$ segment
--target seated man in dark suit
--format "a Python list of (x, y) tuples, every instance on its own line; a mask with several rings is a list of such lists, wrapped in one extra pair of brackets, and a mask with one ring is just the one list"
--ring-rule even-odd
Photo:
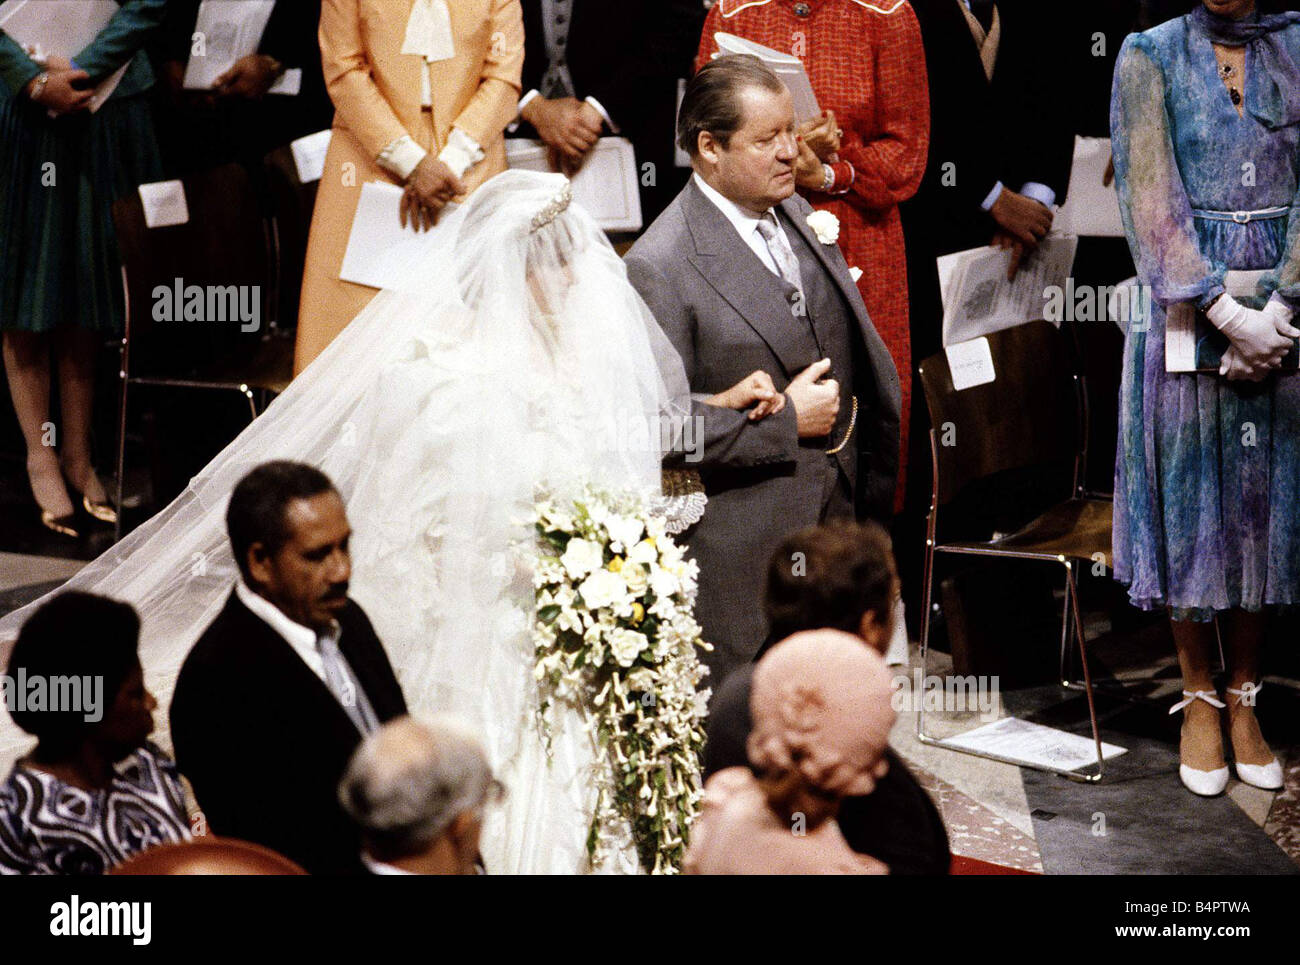
[(382, 723), (406, 713), (406, 705), (390, 663), (364, 611), (348, 598), (350, 529), (342, 499), (324, 473), (304, 464), (280, 461), (259, 466), (237, 483), (227, 513), (227, 530), (242, 577), (221, 613), (201, 636), (182, 666), (170, 709), (171, 730), (178, 766), (191, 782), (210, 829), (217, 835), (245, 839), (274, 849), (313, 873), (362, 874), (358, 834), (338, 803), (337, 785), (357, 744)]
[[(887, 535), (878, 524), (837, 521), (800, 531), (786, 539), (773, 554), (768, 571), (764, 608), (772, 631), (759, 657), (771, 645), (801, 631), (831, 628), (854, 634), (883, 655), (891, 635), (890, 617), (897, 578)], [(855, 851), (882, 860), (894, 875), (947, 875), (951, 860), (945, 828), (936, 808), (896, 753), (886, 750), (889, 769), (870, 795), (844, 799), (837, 819), (846, 840)], [(712, 700), (704, 758), (705, 778), (728, 767), (748, 765), (746, 742), (752, 726), (749, 705), (754, 667), (752, 663), (729, 674)]]

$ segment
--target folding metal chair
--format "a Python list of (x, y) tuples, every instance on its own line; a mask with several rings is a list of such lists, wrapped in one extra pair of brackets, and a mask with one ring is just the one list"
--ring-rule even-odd
[[(293, 340), (284, 334), (269, 331), (274, 309), (272, 287), (275, 274), (271, 241), (272, 228), (263, 214), (247, 172), (239, 164), (227, 164), (183, 179), (189, 219), (182, 225), (148, 228), (140, 196), (133, 194), (114, 203), (113, 216), (121, 257), (127, 321), (120, 345), (120, 395), (117, 464), (118, 539), (121, 531), (129, 389), (133, 385), (237, 392), (247, 400), (251, 419), (259, 414), (255, 391), (265, 396), (282, 392), (292, 377)], [(178, 285), (182, 293), (192, 286), (256, 290), (260, 324), (257, 331), (244, 332), (239, 321), (156, 321), (154, 315), (160, 288), (174, 294)]]
[[(938, 353), (922, 363), (919, 372), (931, 420), (930, 442), (933, 467), (933, 482), (925, 551), (921, 659), (924, 674), (928, 652), (936, 554), (940, 553), (1033, 560), (1063, 567), (1066, 580), (1061, 635), (1062, 684), (1069, 686), (1067, 665), (1070, 642), (1078, 644), (1093, 738), (1097, 751), (1096, 772), (1086, 773), (1048, 767), (1037, 767), (1077, 781), (1099, 782), (1105, 769), (1078, 599), (1077, 567), (1101, 562), (1110, 568), (1112, 502), (1084, 494), (1081, 476), (1084, 437), (1079, 379), (1070, 369), (1062, 333), (1046, 322), (1037, 321), (986, 336), (993, 362), (994, 381), (960, 390), (954, 388), (946, 353)], [(981, 541), (938, 541), (940, 511), (971, 485), (1005, 472), (1050, 464), (1074, 467), (1070, 494), (1012, 534)], [(1022, 761), (960, 746), (926, 732), (924, 700), (917, 717), (917, 737), (922, 743), (1022, 766), (1034, 766)]]

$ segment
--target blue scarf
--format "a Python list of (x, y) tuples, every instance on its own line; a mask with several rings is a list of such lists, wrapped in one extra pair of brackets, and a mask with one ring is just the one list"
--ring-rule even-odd
[(1300, 69), (1278, 32), (1293, 24), (1300, 23), (1300, 13), (1293, 12), (1265, 15), (1256, 14), (1238, 21), (1212, 14), (1202, 4), (1187, 16), (1193, 30), (1206, 36), (1213, 43), (1229, 46), (1248, 46), (1254, 68), (1246, 79), (1246, 109), (1270, 130), (1300, 123)]

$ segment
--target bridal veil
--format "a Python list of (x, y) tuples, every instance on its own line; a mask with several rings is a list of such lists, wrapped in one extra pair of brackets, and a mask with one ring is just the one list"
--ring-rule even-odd
[[(224, 604), (238, 575), (225, 533), (224, 511), (235, 482), (253, 467), (274, 458), (309, 462), (327, 473), (343, 495), (354, 532), (352, 594), (371, 616), (415, 713), (454, 711), (478, 727), (510, 790), (503, 807), (486, 822), (483, 851), (490, 871), (579, 871), (585, 854), (591, 744), (572, 715), (553, 728), (549, 761), (536, 736), (531, 637), (532, 593), (525, 521), (539, 489), (561, 496), (586, 484), (658, 496), (664, 430), (689, 412), (688, 388), (679, 358), (630, 284), (621, 261), (589, 214), (569, 202), (569, 182), (561, 175), (508, 171), (490, 180), (432, 231), (417, 257), (391, 267), (386, 287), (268, 409), (205, 468), (173, 503), (88, 566), (66, 585), (132, 603), (142, 616), (141, 661), (160, 706), (158, 738), (169, 747), (165, 714), (178, 670), (191, 645)], [(0, 641), (12, 639), (37, 602), (0, 620)], [(25, 738), (6, 722), (0, 734), (0, 755)]]

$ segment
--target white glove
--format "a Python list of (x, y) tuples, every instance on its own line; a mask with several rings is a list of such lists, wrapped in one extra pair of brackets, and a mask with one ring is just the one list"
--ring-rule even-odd
[(1267, 317), (1273, 322), (1276, 331), (1283, 336), (1293, 339), (1300, 338), (1300, 330), (1290, 325), (1295, 312), (1284, 301), (1275, 297), (1270, 300), (1261, 311)]
[(1245, 363), (1252, 368), (1274, 368), (1290, 349), (1292, 344), (1289, 338), (1279, 333), (1272, 318), (1259, 311), (1246, 308), (1225, 292), (1205, 313), (1212, 324), (1226, 335)]
[(1253, 368), (1245, 363), (1238, 352), (1235, 345), (1230, 345), (1222, 357), (1219, 374), (1230, 380), (1248, 380), (1254, 382), (1259, 382), (1267, 378), (1270, 370), (1265, 367)]

